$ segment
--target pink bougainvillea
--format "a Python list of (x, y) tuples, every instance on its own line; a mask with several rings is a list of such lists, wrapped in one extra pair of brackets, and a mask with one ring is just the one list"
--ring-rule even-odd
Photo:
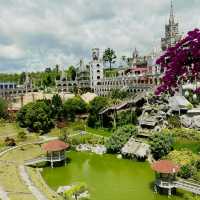
[[(167, 50), (156, 62), (156, 64), (160, 65), (163, 70), (165, 71), (162, 80), (162, 84), (157, 88), (156, 93), (156, 94), (160, 94), (166, 92), (174, 93), (177, 88), (179, 88), (180, 84), (182, 84), (188, 82), (192, 83), (196, 80), (200, 80), (200, 31), (199, 29), (195, 29), (192, 31), (188, 32), (187, 36), (179, 42), (173, 47), (167, 49)], [(195, 90), (196, 93), (200, 93), (200, 87)]]

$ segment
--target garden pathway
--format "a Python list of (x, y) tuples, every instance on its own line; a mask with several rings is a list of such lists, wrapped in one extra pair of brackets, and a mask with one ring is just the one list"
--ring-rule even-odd
[(35, 197), (38, 200), (48, 200), (41, 192), (33, 183), (30, 178), (29, 175), (28, 175), (24, 165), (20, 165), (19, 168), (19, 172), (22, 179), (31, 192)]
[(1, 186), (0, 188), (0, 199), (5, 200), (9, 200), (8, 196), (6, 190), (5, 192)]

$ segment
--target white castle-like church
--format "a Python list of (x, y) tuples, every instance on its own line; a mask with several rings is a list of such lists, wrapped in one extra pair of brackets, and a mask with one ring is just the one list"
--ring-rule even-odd
[[(112, 90), (116, 89), (125, 90), (131, 93), (135, 93), (145, 91), (152, 90), (160, 84), (162, 78), (163, 72), (159, 66), (154, 63), (156, 59), (160, 53), (154, 52), (147, 56), (140, 56), (136, 48), (133, 53), (131, 58), (127, 59), (129, 64), (123, 67), (117, 69), (117, 75), (110, 77), (105, 76), (104, 70), (105, 70), (103, 59), (103, 55), (101, 55), (99, 47), (92, 50), (91, 60), (87, 66), (81, 59), (79, 68), (77, 69), (77, 73), (76, 80), (72, 81), (66, 79), (68, 78), (62, 76), (60, 80), (56, 81), (56, 84), (58, 92), (73, 92), (75, 87), (76, 88), (87, 91), (91, 91), (99, 95), (105, 96), (109, 94)], [(161, 39), (161, 48), (163, 52), (169, 47), (171, 47), (177, 43), (181, 38), (179, 31), (179, 24), (175, 22), (174, 15), (173, 3), (171, 0), (171, 7), (170, 12), (169, 23), (165, 27), (165, 37)]]

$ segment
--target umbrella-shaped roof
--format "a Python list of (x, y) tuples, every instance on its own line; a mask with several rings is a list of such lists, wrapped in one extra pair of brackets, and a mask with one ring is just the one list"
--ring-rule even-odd
[(49, 141), (49, 142), (42, 145), (43, 150), (47, 152), (53, 152), (65, 150), (69, 148), (69, 144), (66, 144), (65, 142), (58, 140), (51, 140), (53, 141)]
[(177, 173), (180, 169), (180, 167), (176, 164), (171, 161), (167, 160), (161, 160), (159, 161), (158, 161), (152, 164), (152, 169), (157, 172), (159, 173), (172, 174)]

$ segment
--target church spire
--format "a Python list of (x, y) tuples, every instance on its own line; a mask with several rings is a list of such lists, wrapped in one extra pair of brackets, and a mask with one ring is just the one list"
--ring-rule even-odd
[(171, 4), (170, 13), (169, 23), (172, 24), (174, 23), (174, 11), (173, 0), (171, 0)]

